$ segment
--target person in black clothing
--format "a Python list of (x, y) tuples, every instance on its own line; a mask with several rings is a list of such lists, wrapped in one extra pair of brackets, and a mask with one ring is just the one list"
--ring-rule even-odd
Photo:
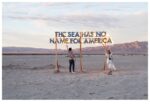
[(70, 72), (74, 73), (75, 71), (75, 63), (74, 58), (75, 60), (75, 55), (73, 53), (72, 48), (69, 48), (68, 52), (69, 62), (69, 72)]

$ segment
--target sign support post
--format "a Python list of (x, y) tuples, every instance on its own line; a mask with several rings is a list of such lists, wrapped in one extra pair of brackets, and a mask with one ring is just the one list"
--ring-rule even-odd
[(57, 34), (55, 32), (55, 71), (56, 73), (60, 72), (58, 62), (58, 56), (57, 43), (58, 39), (57, 38)]
[(84, 72), (83, 71), (82, 58), (82, 34), (80, 32), (80, 72)]

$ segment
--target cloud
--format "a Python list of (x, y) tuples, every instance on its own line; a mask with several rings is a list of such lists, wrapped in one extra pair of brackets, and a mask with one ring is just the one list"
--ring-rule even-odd
[[(12, 28), (16, 28), (13, 30), (17, 30), (21, 32), (20, 27), (25, 28), (28, 30), (24, 35), (26, 35), (26, 33), (29, 33), (30, 35), (34, 36), (36, 35), (30, 34), (32, 30), (33, 34), (40, 34), (37, 36), (47, 36), (45, 39), (47, 38), (56, 31), (107, 31), (116, 38), (115, 42), (122, 41), (126, 41), (131, 39), (131, 37), (133, 41), (135, 38), (140, 40), (141, 39), (146, 39), (147, 37), (148, 17), (148, 13), (146, 9), (140, 9), (132, 10), (132, 6), (130, 5), (129, 9), (126, 8), (129, 6), (125, 6), (121, 8), (116, 6), (114, 9), (110, 3), (111, 7), (107, 6), (101, 7), (99, 4), (93, 3), (92, 4), (86, 3), (43, 3), (39, 4), (39, 3), (32, 5), (32, 3), (30, 4), (22, 5), (18, 4), (11, 7), (7, 6), (4, 6), (3, 13), (3, 20), (5, 20), (5, 31), (10, 31), (8, 27), (12, 21), (17, 24), (13, 24)], [(30, 29), (25, 27), (25, 26), (29, 26), (27, 25), (32, 25), (30, 31)], [(24, 26), (23, 21), (25, 21), (26, 25)], [(145, 34), (142, 38), (141, 34)], [(135, 9), (136, 5), (135, 5), (133, 9)], [(48, 40), (43, 40), (43, 42)], [(110, 9), (113, 8), (112, 10)]]
[[(45, 26), (47, 25), (48, 27), (52, 25), (58, 27), (62, 27), (62, 26), (67, 28), (72, 26), (72, 28), (76, 27), (77, 28), (85, 28), (87, 27), (88, 29), (93, 27), (94, 28), (99, 28), (97, 27), (106, 28), (121, 28), (126, 26), (122, 23), (125, 23), (122, 21), (127, 21), (133, 20), (134, 17), (136, 20), (142, 16), (137, 14), (143, 14), (143, 11), (124, 11), (125, 10), (131, 10), (137, 6), (130, 3), (132, 5), (120, 3), (20, 3), (10, 3), (10, 4), (5, 7), (6, 11), (2, 14), (5, 15), (2, 17), (6, 18), (18, 20), (29, 20), (35, 22), (35, 21), (39, 24), (37, 21), (41, 22), (41, 24), (45, 24)], [(61, 11), (62, 7), (64, 10), (62, 14)], [(120, 7), (112, 7), (117, 5)], [(6, 9), (7, 6), (10, 9)], [(24, 10), (25, 7), (28, 10)], [(7, 10), (11, 10), (9, 11), (7, 13)], [(8, 6), (11, 4), (11, 7)], [(55, 13), (55, 12), (59, 12), (60, 13)], [(96, 7), (97, 9), (97, 10), (95, 9)], [(67, 8), (70, 7), (69, 9)], [(54, 10), (59, 10), (57, 11)]]
[(68, 28), (87, 28), (87, 29), (91, 28), (91, 30), (94, 28), (98, 29), (100, 28), (104, 29), (106, 28), (110, 29), (121, 28), (128, 28), (135, 25), (140, 25), (138, 26), (146, 25), (148, 14), (147, 12), (143, 11), (138, 11), (131, 13), (121, 13), (121, 15), (119, 11), (119, 13), (113, 12), (115, 13), (109, 12), (99, 12), (101, 13), (91, 11), (87, 12), (78, 11), (74, 12), (64, 13), (60, 15), (49, 16), (44, 14), (42, 15), (10, 15), (6, 16), (6, 18), (18, 20), (29, 20), (35, 24), (40, 27), (42, 26), (47, 27), (51, 27), (51, 26), (60, 28), (63, 27), (67, 29)]

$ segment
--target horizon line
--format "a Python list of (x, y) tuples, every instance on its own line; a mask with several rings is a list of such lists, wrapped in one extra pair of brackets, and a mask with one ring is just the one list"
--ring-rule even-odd
[[(11, 47), (11, 48), (35, 48), (35, 49), (55, 49), (56, 48), (28, 47), (28, 46), (2, 46), (2, 48), (10, 48)], [(133, 42), (148, 42), (148, 40), (147, 41), (131, 41), (131, 42), (116, 43), (116, 44), (113, 44), (110, 46), (117, 45), (117, 44), (126, 44), (126, 43), (133, 43)], [(93, 47), (98, 47), (98, 46), (93, 46)], [(64, 49), (61, 49), (60, 47), (59, 49), (64, 50), (65, 48)], [(83, 48), (86, 48), (86, 47), (83, 47)], [(75, 49), (78, 49), (78, 48), (75, 48)], [(102, 47), (102, 46), (99, 46)], [(88, 46), (87, 46), (88, 47)]]

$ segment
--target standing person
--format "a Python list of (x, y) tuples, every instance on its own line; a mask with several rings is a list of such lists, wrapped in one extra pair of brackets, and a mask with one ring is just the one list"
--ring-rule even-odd
[(112, 70), (116, 70), (116, 68), (113, 62), (112, 54), (109, 48), (107, 51), (106, 57), (107, 57), (106, 61), (107, 69), (108, 70), (111, 72)]
[(111, 49), (106, 49), (105, 53), (106, 59), (104, 65), (104, 73), (110, 75), (112, 75), (112, 71), (115, 70), (116, 70), (116, 68), (113, 62), (112, 54), (110, 50)]
[(68, 51), (69, 63), (69, 72), (70, 72), (74, 73), (75, 71), (75, 63), (74, 58), (75, 60), (75, 55), (73, 53), (72, 48), (69, 48)]

